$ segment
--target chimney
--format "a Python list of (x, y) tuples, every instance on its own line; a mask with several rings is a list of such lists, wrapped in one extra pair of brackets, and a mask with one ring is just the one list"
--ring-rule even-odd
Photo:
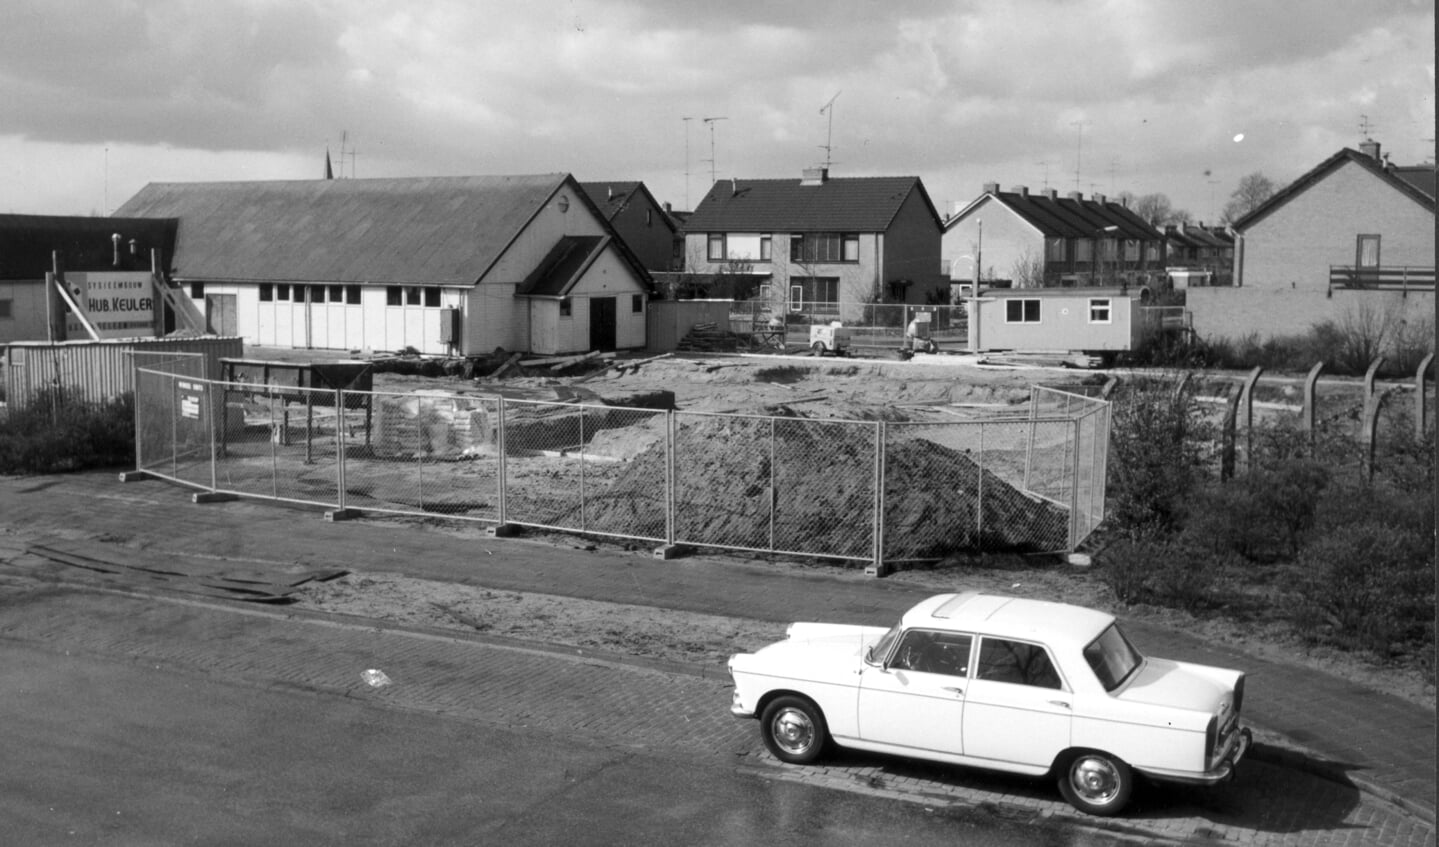
[(737, 179), (733, 177), (731, 179), (731, 197), (736, 196), (738, 192), (737, 185)]
[(1083, 197), (1082, 193), (1078, 191), (1074, 191), (1067, 194), (1067, 198), (1076, 201), (1082, 201)]
[(667, 213), (672, 213), (672, 205), (670, 201), (666, 201), (662, 204), (663, 206), (663, 210)]
[(1046, 188), (1043, 192), (1043, 196), (1050, 201), (1056, 201), (1058, 196), (1057, 189), (1051, 188)]
[(1377, 162), (1382, 161), (1380, 153), (1381, 145), (1372, 139), (1366, 138), (1360, 145), (1360, 152), (1368, 156)]
[(828, 169), (823, 167), (802, 169), (801, 186), (814, 186), (821, 185), (827, 181), (828, 177)]
[(1026, 185), (1017, 185), (1012, 188), (1011, 191), (1017, 194), (1022, 198), (1027, 198), (1029, 195), (1029, 191)]
[(1106, 203), (1106, 195), (1102, 194), (1092, 194), (1092, 201), (1098, 204), (1102, 205)]
[(987, 182), (983, 184), (983, 192), (987, 194), (997, 194), (999, 191), (999, 183), (995, 182)]

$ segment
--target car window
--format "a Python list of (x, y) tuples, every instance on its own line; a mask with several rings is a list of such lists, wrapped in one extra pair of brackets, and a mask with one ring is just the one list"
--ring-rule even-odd
[(909, 630), (901, 639), (890, 664), (890, 668), (961, 677), (967, 676), (972, 638), (969, 634), (918, 630)]
[(980, 679), (1054, 689), (1062, 688), (1059, 676), (1045, 649), (1041, 645), (999, 638), (984, 638), (981, 643), (976, 676)]
[(1138, 669), (1143, 661), (1143, 656), (1131, 644), (1117, 625), (1111, 625), (1093, 642), (1086, 646), (1083, 652), (1087, 662), (1106, 691), (1114, 691)]

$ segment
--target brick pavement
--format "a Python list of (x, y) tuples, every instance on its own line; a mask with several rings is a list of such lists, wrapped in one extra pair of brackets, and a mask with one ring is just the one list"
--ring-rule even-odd
[[(313, 510), (246, 501), (206, 505), (190, 504), (188, 491), (160, 482), (121, 485), (108, 473), (0, 480), (0, 524), (137, 553), (220, 557), (255, 567), (283, 569), (330, 566), (403, 573), (422, 578), (779, 621), (806, 619), (869, 622), (888, 620), (932, 590), (894, 580), (876, 580), (856, 574), (780, 572), (729, 560), (699, 557), (660, 561), (636, 551), (597, 550), (578, 538), (569, 546), (485, 538), (478, 527), (432, 526), (375, 521), (327, 523)], [(1435, 713), (1312, 670), (1268, 661), (1204, 643), (1184, 633), (1132, 622), (1126, 625), (1147, 651), (1175, 658), (1242, 667), (1251, 674), (1245, 714), (1250, 721), (1293, 742), (1267, 751), (1276, 762), (1322, 774), (1341, 786), (1354, 787), (1402, 805), (1432, 825), (1435, 789)]]

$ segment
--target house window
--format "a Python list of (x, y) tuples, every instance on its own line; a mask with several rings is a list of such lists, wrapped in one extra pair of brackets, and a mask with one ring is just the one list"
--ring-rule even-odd
[(276, 299), (280, 301), (289, 301), (291, 298), (291, 288), (289, 284), (278, 284), (276, 287)]
[(0, 319), (11, 319), (13, 316), (13, 309), (12, 305), (13, 301), (10, 299), (0, 299)]
[(1159, 259), (1159, 250), (1160, 246), (1159, 242), (1148, 242), (1146, 250), (1146, 260), (1150, 262), (1157, 262)]
[(791, 300), (797, 299), (802, 303), (807, 303), (816, 307), (817, 311), (836, 311), (839, 300), (839, 277), (790, 277), (791, 289), (800, 288), (798, 299), (792, 294)]
[(631, 304), (632, 308), (632, 313), (639, 314), (643, 312), (644, 302), (643, 295), (635, 294), (632, 298)]
[(1357, 239), (1356, 252), (1356, 267), (1372, 269), (1380, 267), (1380, 235), (1358, 235)]
[(1129, 239), (1124, 242), (1124, 260), (1128, 262), (1138, 262), (1141, 254), (1140, 249), (1140, 244), (1139, 240)]
[(1077, 239), (1075, 243), (1075, 260), (1078, 262), (1087, 262), (1092, 261), (1093, 253), (1093, 241), (1090, 239)]
[(333, 285), (329, 287), (328, 298), (330, 302), (336, 303), (340, 303), (344, 301), (344, 296), (345, 286), (341, 285)]
[(1061, 238), (1045, 238), (1046, 262), (1061, 262), (1065, 261), (1065, 241)]
[(725, 236), (722, 234), (709, 234), (708, 241), (707, 259), (710, 261), (724, 261), (726, 258), (725, 243)]
[(345, 303), (349, 305), (360, 305), (361, 301), (361, 287), (357, 285), (347, 285), (345, 288)]
[(197, 300), (200, 300), (204, 298), (204, 282), (195, 282), (190, 284), (190, 297)]
[(258, 287), (258, 297), (260, 302), (270, 302), (274, 300), (274, 286), (270, 283), (261, 283)]
[(386, 286), (386, 302), (387, 306), (403, 306), (403, 289), (398, 286)]
[(1115, 239), (1104, 239), (1100, 242), (1101, 246), (1101, 253), (1103, 261), (1114, 261), (1118, 255), (1118, 241)]
[(568, 297), (562, 297), (559, 302), (559, 309), (560, 317), (565, 318), (572, 317), (572, 300)]
[(808, 233), (791, 236), (791, 261), (798, 263), (853, 263), (859, 261), (859, 237), (857, 233)]
[(1094, 324), (1111, 324), (1111, 300), (1108, 298), (1095, 298), (1089, 300), (1089, 323)]
[(767, 234), (761, 236), (759, 254), (760, 252), (759, 260), (762, 262), (770, 262), (772, 251), (772, 237)]
[(645, 214), (646, 216), (645, 224), (647, 228), (648, 227), (652, 226), (653, 216), (653, 210), (647, 209)]
[(1040, 323), (1040, 300), (1036, 298), (1026, 299), (1016, 299), (1006, 300), (1006, 323)]
[(424, 296), (424, 307), (437, 308), (441, 305), (441, 293), (439, 288), (428, 288), (423, 290)]

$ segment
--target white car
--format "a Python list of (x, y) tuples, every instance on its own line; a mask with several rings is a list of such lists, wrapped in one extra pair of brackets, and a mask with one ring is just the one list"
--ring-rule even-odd
[(934, 596), (916, 605), (891, 628), (815, 623), (792, 623), (784, 641), (731, 657), (728, 665), (735, 687), (731, 712), (740, 718), (759, 718), (764, 744), (782, 762), (801, 764), (815, 761), (831, 741), (844, 747), (1037, 776), (1055, 774), (1062, 796), (1077, 809), (1095, 815), (1115, 815), (1128, 803), (1137, 773), (1155, 780), (1211, 785), (1228, 779), (1251, 744), (1250, 730), (1240, 727), (1244, 672), (1143, 656), (1133, 647), (1110, 614), (1071, 605), (973, 592)]

